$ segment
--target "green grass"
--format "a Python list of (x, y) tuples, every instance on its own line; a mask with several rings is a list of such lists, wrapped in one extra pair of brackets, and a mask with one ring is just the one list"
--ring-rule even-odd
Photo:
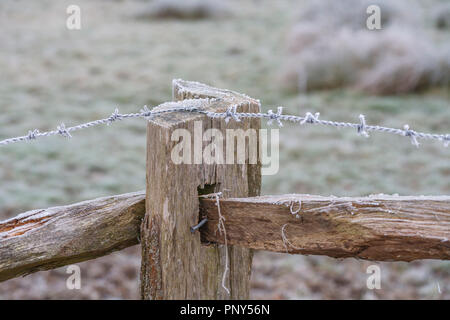
[[(232, 18), (215, 21), (145, 21), (134, 19), (133, 15), (143, 3), (131, 1), (119, 2), (81, 1), (83, 27), (82, 31), (67, 31), (64, 27), (64, 9), (68, 2), (29, 5), (35, 15), (9, 0), (1, 5), (15, 13), (17, 21), (0, 21), (2, 49), (0, 53), (1, 80), (0, 93), (0, 138), (21, 135), (33, 128), (44, 130), (53, 129), (62, 122), (70, 125), (109, 115), (117, 105), (122, 112), (134, 112), (145, 104), (154, 105), (170, 99), (172, 78), (195, 80), (245, 93), (262, 100), (264, 110), (284, 104), (286, 112), (303, 114), (307, 111), (320, 111), (324, 119), (356, 121), (359, 114), (364, 112), (369, 122), (399, 127), (408, 122), (413, 129), (447, 133), (450, 115), (449, 92), (445, 88), (415, 95), (384, 97), (372, 97), (349, 91), (339, 90), (297, 95), (283, 91), (278, 81), (285, 54), (285, 36), (293, 19), (292, 1), (263, 1), (259, 7), (243, 1)], [(425, 143), (417, 151), (405, 138), (376, 134), (367, 141), (351, 131), (322, 128), (288, 126), (281, 130), (281, 159), (279, 175), (264, 178), (264, 193), (298, 192), (343, 195), (362, 195), (370, 193), (440, 194), (449, 192), (448, 150), (437, 143)], [(133, 119), (107, 128), (98, 128), (76, 133), (70, 142), (57, 137), (32, 143), (3, 147), (0, 151), (0, 210), (11, 214), (26, 209), (62, 204), (109, 194), (131, 191), (144, 188), (145, 170), (145, 122)]]

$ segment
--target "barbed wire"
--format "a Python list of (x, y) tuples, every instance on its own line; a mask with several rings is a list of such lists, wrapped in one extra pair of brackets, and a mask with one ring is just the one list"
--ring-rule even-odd
[(212, 119), (223, 119), (227, 123), (231, 120), (239, 122), (244, 118), (253, 118), (268, 119), (267, 125), (272, 125), (274, 121), (282, 128), (284, 121), (302, 124), (311, 124), (355, 129), (358, 134), (369, 138), (369, 132), (378, 132), (394, 134), (410, 138), (411, 142), (414, 146), (419, 147), (419, 139), (437, 140), (443, 142), (444, 146), (448, 147), (450, 143), (450, 134), (436, 134), (420, 132), (412, 130), (407, 123), (402, 129), (386, 127), (375, 125), (367, 125), (364, 114), (359, 116), (360, 123), (342, 122), (332, 121), (319, 119), (320, 113), (313, 114), (308, 111), (304, 116), (288, 115), (282, 114), (283, 107), (278, 107), (275, 114), (271, 109), (266, 113), (251, 113), (237, 112), (237, 106), (229, 107), (226, 112), (219, 113), (200, 109), (197, 107), (177, 107), (160, 110), (151, 110), (145, 105), (138, 113), (120, 114), (117, 108), (110, 117), (81, 124), (71, 127), (66, 128), (65, 124), (61, 123), (56, 130), (41, 132), (37, 129), (29, 131), (27, 135), (7, 139), (0, 141), (0, 146), (21, 142), (36, 140), (38, 138), (59, 135), (68, 138), (72, 138), (72, 132), (104, 124), (109, 125), (116, 121), (134, 118), (144, 118), (150, 121), (154, 116), (166, 113), (181, 112), (190, 112), (203, 114)]
[(153, 116), (166, 113), (170, 113), (184, 111), (190, 111), (193, 107), (178, 107), (155, 111), (149, 110), (147, 106), (144, 106), (139, 113), (120, 114), (117, 108), (110, 117), (89, 122), (66, 128), (65, 124), (61, 123), (56, 130), (41, 132), (37, 129), (29, 131), (27, 135), (7, 139), (0, 141), (0, 146), (20, 142), (24, 142), (34, 140), (38, 138), (59, 135), (69, 138), (72, 138), (71, 132), (77, 131), (91, 127), (105, 124), (110, 126), (113, 122), (126, 119), (137, 118), (144, 118), (149, 119)]
[(414, 131), (410, 129), (409, 125), (405, 124), (403, 129), (392, 128), (375, 125), (367, 125), (364, 115), (359, 115), (360, 123), (340, 122), (319, 119), (320, 113), (313, 114), (308, 111), (305, 116), (285, 115), (282, 114), (283, 107), (278, 107), (276, 114), (271, 109), (266, 113), (236, 113), (236, 106), (235, 106), (228, 109), (226, 113), (202, 112), (212, 118), (224, 118), (226, 122), (232, 119), (236, 121), (240, 121), (240, 118), (264, 118), (268, 119), (268, 125), (271, 125), (275, 120), (281, 128), (283, 125), (282, 121), (287, 121), (302, 124), (312, 124), (339, 127), (344, 127), (356, 129), (357, 133), (365, 137), (369, 137), (369, 132), (374, 131), (395, 134), (411, 138), (411, 143), (417, 147), (419, 146), (418, 139), (425, 139), (442, 141), (447, 148), (450, 143), (450, 134), (434, 134)]

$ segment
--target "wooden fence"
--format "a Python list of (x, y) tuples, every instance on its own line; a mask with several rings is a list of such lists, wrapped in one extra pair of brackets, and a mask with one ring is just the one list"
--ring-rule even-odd
[[(422, 197), (378, 196), (374, 197), (344, 198), (301, 195), (260, 196), (261, 178), (261, 164), (174, 164), (170, 155), (177, 142), (170, 139), (174, 130), (182, 128), (194, 134), (194, 122), (200, 121), (204, 130), (214, 128), (223, 132), (227, 129), (260, 129), (260, 119), (250, 119), (226, 124), (223, 120), (192, 113), (172, 113), (158, 116), (148, 123), (147, 138), (147, 176), (146, 191), (92, 200), (68, 206), (30, 211), (0, 223), (0, 282), (16, 277), (96, 258), (141, 242), (142, 252), (141, 279), (141, 295), (143, 299), (247, 299), (249, 294), (253, 249), (300, 254), (324, 255), (337, 258), (351, 257), (380, 261), (410, 261), (418, 259), (450, 259), (450, 196)], [(239, 112), (259, 112), (259, 102), (244, 95), (214, 88), (199, 83), (176, 80), (173, 84), (173, 98), (183, 107), (193, 98), (205, 110), (224, 112), (232, 105), (237, 105)], [(225, 220), (227, 247), (223, 234), (217, 232), (219, 214), (216, 200), (199, 196), (221, 192), (220, 209)], [(206, 217), (209, 221), (193, 234), (190, 228)], [(229, 271), (226, 280), (226, 287), (230, 289), (230, 295), (222, 286), (222, 277), (226, 266)], [(158, 109), (168, 108), (175, 105), (162, 104)]]

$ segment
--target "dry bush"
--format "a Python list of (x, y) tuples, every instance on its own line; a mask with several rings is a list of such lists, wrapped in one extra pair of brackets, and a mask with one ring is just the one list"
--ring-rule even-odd
[(312, 22), (322, 28), (328, 28), (332, 29), (345, 27), (356, 30), (365, 28), (367, 15), (365, 10), (371, 5), (378, 5), (382, 11), (381, 20), (381, 24), (385, 27), (397, 24), (416, 24), (421, 20), (420, 12), (414, 5), (410, 6), (405, 0), (388, 1), (390, 0), (338, 0), (340, 1), (326, 0), (316, 1), (310, 0), (306, 7), (299, 13), (298, 22)]
[(381, 8), (382, 30), (368, 31), (365, 26), (367, 15), (365, 11), (370, 2), (347, 0), (343, 1), (323, 1), (312, 3), (300, 14), (300, 21), (293, 29), (288, 41), (290, 56), (284, 73), (286, 85), (290, 88), (301, 91), (333, 88), (346, 86), (356, 88), (374, 94), (393, 94), (413, 91), (429, 86), (449, 84), (450, 64), (448, 56), (450, 45), (446, 44), (439, 46), (433, 44), (423, 27), (419, 9), (412, 4), (399, 1), (393, 2), (375, 1)]
[(443, 3), (437, 6), (436, 7), (433, 11), (432, 15), (432, 19), (435, 27), (439, 29), (450, 29), (450, 3), (446, 2), (448, 3)]
[(155, 0), (150, 3), (147, 8), (138, 14), (137, 17), (143, 19), (186, 19), (191, 20), (211, 18), (218, 18), (227, 16), (231, 13), (226, 1), (214, 0)]

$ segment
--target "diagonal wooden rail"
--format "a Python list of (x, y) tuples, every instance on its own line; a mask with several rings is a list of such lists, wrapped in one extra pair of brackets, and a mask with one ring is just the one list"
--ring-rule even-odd
[(0, 281), (6, 280), (38, 271), (52, 269), (66, 265), (96, 258), (138, 243), (140, 225), (145, 213), (145, 192), (138, 192), (87, 201), (72, 205), (26, 212), (6, 221), (0, 222)]

